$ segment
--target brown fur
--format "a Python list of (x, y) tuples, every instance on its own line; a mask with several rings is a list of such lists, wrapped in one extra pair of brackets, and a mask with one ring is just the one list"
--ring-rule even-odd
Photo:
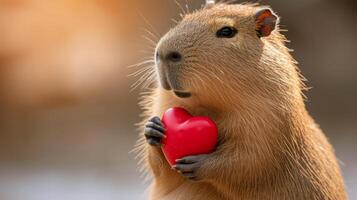
[[(306, 199), (340, 200), (347, 199), (343, 182), (333, 149), (322, 132), (306, 110), (302, 91), (304, 87), (296, 63), (285, 46), (286, 38), (275, 29), (269, 37), (257, 38), (255, 28), (254, 15), (261, 7), (249, 4), (232, 5), (218, 4), (186, 15), (181, 22), (161, 39), (158, 45), (164, 49), (174, 48), (181, 50), (186, 58), (183, 62), (184, 69), (174, 73), (184, 88), (193, 93), (191, 98), (177, 98), (173, 92), (157, 87), (144, 96), (142, 103), (145, 113), (145, 122), (151, 116), (161, 116), (166, 109), (176, 106), (184, 107), (194, 115), (205, 115), (211, 117), (219, 126), (219, 143), (216, 149), (197, 171), (200, 180), (195, 182), (185, 179), (168, 165), (160, 149), (146, 144), (143, 135), (138, 143), (145, 163), (144, 168), (149, 168), (154, 176), (150, 191), (150, 200), (195, 200), (226, 199), (233, 200), (262, 199), (266, 200), (287, 199)], [(236, 38), (226, 40), (215, 38), (215, 32), (221, 27), (226, 25), (236, 26), (239, 32)]]

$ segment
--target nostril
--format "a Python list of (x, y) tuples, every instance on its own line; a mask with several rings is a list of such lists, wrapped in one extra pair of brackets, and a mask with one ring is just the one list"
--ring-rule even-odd
[(168, 58), (166, 59), (173, 62), (177, 62), (181, 61), (182, 57), (180, 53), (176, 52), (169, 52), (171, 53), (167, 54), (166, 58)]
[(156, 52), (155, 57), (155, 58), (158, 63), (160, 59), (160, 55), (159, 52)]

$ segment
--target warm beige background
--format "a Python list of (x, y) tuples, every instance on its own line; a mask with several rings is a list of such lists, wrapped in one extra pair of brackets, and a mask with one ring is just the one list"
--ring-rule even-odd
[[(137, 135), (133, 124), (138, 121), (139, 109), (137, 105), (138, 89), (130, 93), (129, 85), (135, 81), (126, 77), (130, 71), (125, 66), (144, 60), (149, 54), (141, 51), (151, 51), (149, 43), (140, 36), (146, 33), (141, 28), (146, 28), (164, 34), (173, 24), (170, 18), (178, 18), (179, 9), (173, 0), (74, 0), (0, 0), (0, 200), (85, 200), (143, 199), (145, 187), (136, 168), (134, 155), (128, 153), (134, 144)], [(304, 0), (294, 1), (273, 0), (261, 2), (271, 4), (276, 12), (282, 16), (282, 27), (289, 29), (287, 36), (292, 42), (288, 46), (295, 50), (294, 55), (299, 62), (303, 73), (309, 81), (308, 85), (314, 87), (306, 94), (309, 98), (307, 105), (311, 113), (320, 124), (336, 148), (336, 153), (343, 164), (342, 167), (351, 200), (357, 198), (357, 108), (356, 104), (357, 100), (357, 38), (356, 15), (357, 4), (351, 0)], [(203, 0), (189, 1), (190, 9), (199, 8)], [(144, 17), (150, 22), (155, 30), (145, 23)]]

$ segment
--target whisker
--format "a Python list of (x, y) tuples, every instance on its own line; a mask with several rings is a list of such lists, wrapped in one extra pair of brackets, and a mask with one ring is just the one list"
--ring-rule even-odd
[(140, 16), (148, 26), (152, 29), (153, 33), (155, 33), (156, 37), (159, 38), (161, 37), (158, 37), (162, 34), (159, 34), (159, 33), (151, 23), (140, 13), (139, 14)]
[(146, 66), (128, 75), (128, 76), (132, 77), (136, 77), (141, 74), (152, 68), (152, 65), (147, 65), (149, 66)]
[(189, 10), (188, 2), (189, 1), (185, 0), (186, 4), (185, 3), (186, 10), (187, 12), (185, 13), (190, 13), (190, 8)]
[(147, 89), (153, 84), (154, 84), (156, 79), (156, 75), (155, 71), (151, 71), (148, 77), (147, 77), (146, 81), (143, 85), (142, 88)]
[(148, 34), (153, 38), (151, 39), (157, 40), (160, 38), (157, 36), (152, 32), (145, 28), (141, 28), (141, 30), (142, 30)]
[(150, 43), (150, 46), (147, 46), (146, 49), (154, 51), (156, 48), (156, 46), (152, 46)]
[(186, 11), (185, 10), (180, 3), (176, 0), (175, 1), (175, 2), (181, 11), (180, 15), (181, 17), (182, 19), (185, 14), (186, 16)]
[(147, 79), (150, 74), (148, 73), (146, 73), (136, 81), (134, 83), (131, 87), (130, 93), (131, 92), (132, 92), (136, 89), (141, 85), (143, 84), (146, 79)]
[[(139, 79), (135, 81), (133, 85), (131, 87), (130, 93), (131, 92), (133, 91), (141, 85), (144, 86), (146, 85), (145, 82), (145, 81), (149, 82), (150, 85), (153, 82), (149, 80), (153, 79), (150, 77), (153, 76), (153, 75), (155, 71), (154, 67), (148, 67)], [(143, 88), (145, 87), (141, 87)]]
[(177, 19), (172, 18), (171, 17), (171, 21), (175, 23), (176, 24), (180, 23), (176, 20)]
[(155, 71), (151, 71), (149, 77), (148, 77), (146, 82), (144, 83), (143, 88), (147, 88), (152, 84), (154, 83), (156, 75), (155, 77)]
[(155, 60), (153, 56), (151, 55), (149, 56), (143, 57), (144, 60), (151, 60), (151, 61), (155, 62)]
[(130, 65), (126, 67), (128, 68), (138, 67), (144, 64), (146, 64), (150, 63), (154, 64), (156, 62), (154, 60), (150, 59), (151, 60), (147, 60), (131, 65)]
[(145, 35), (140, 36), (150, 42), (153, 46), (156, 46), (156, 42), (154, 41), (150, 38)]
[(153, 54), (153, 51), (145, 50), (141, 50), (138, 52), (146, 54), (151, 54), (149, 55)]

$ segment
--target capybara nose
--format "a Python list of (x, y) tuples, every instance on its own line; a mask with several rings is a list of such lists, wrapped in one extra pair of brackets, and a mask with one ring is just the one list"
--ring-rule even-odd
[(175, 51), (171, 51), (173, 52), (169, 52), (166, 56), (165, 59), (170, 62), (180, 62), (182, 60), (182, 56), (179, 52)]

